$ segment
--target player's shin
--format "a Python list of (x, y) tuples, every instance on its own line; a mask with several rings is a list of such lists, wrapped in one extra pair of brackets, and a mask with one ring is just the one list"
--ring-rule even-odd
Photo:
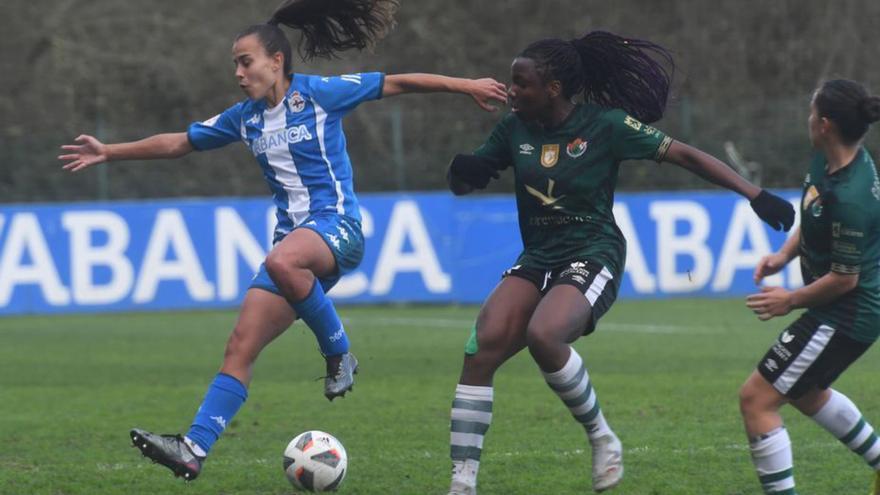
[(872, 426), (866, 422), (858, 408), (847, 396), (832, 389), (830, 398), (812, 418), (817, 423), (837, 438), (856, 454), (861, 456), (870, 467), (875, 470), (880, 469), (880, 442)]
[(202, 403), (184, 440), (193, 452), (200, 457), (205, 457), (213, 445), (226, 428), (248, 396), (247, 389), (238, 379), (224, 373), (218, 373), (208, 389)]
[(592, 386), (589, 375), (580, 356), (574, 349), (570, 347), (570, 355), (562, 369), (551, 373), (544, 373), (545, 380), (567, 406), (576, 420), (583, 425), (591, 442), (613, 434), (602, 413), (595, 391)]
[(450, 453), (453, 466), (452, 471), (452, 480), (450, 493), (458, 495), (468, 495), (476, 493), (476, 484), (484, 436), (489, 428), (492, 418), (493, 390), (492, 386), (472, 386), (460, 384), (456, 388), (455, 398), (452, 405), (451, 415)]
[(566, 363), (559, 371), (544, 374), (545, 380), (567, 406), (574, 417), (584, 427), (592, 447), (592, 479), (593, 489), (600, 492), (616, 486), (623, 477), (622, 444), (606, 422), (582, 359), (574, 349), (570, 347), (570, 354)]
[(297, 316), (303, 320), (316, 336), (321, 352), (325, 356), (337, 356), (347, 353), (349, 349), (349, 341), (340, 319), (331, 300), (326, 295), (319, 281), (316, 278), (307, 298), (292, 304)]

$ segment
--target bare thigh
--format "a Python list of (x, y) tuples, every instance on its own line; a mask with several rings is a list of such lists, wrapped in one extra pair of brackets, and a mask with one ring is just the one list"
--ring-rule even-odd
[(322, 237), (316, 232), (307, 228), (297, 228), (289, 234), (270, 251), (265, 262), (267, 272), (283, 296), (290, 301), (297, 302), (307, 297), (316, 277), (326, 277), (336, 273), (337, 267), (334, 255)]
[(476, 333), (478, 349), (475, 355), (465, 355), (460, 384), (486, 386), (491, 385), (494, 372), (508, 359), (524, 348), (526, 344), (526, 330), (529, 319), (541, 299), (541, 293), (530, 281), (514, 276), (508, 276), (503, 279), (493, 291), (482, 307), (476, 322)]

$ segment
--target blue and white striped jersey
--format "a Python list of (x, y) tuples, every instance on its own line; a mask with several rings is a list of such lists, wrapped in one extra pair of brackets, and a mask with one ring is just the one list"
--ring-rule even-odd
[(355, 108), (360, 102), (381, 98), (384, 79), (383, 73), (367, 73), (325, 77), (296, 73), (284, 99), (273, 108), (268, 108), (265, 101), (244, 100), (211, 119), (191, 124), (187, 132), (189, 140), (195, 150), (214, 149), (242, 139), (249, 147), (260, 165), (271, 190), (277, 209), (278, 227), (275, 234), (286, 234), (312, 214), (331, 211), (361, 220), (358, 203), (353, 190), (353, 172), (342, 127), (342, 117)]

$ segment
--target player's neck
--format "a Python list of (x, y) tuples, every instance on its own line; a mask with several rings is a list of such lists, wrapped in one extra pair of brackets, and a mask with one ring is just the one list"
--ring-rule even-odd
[(839, 144), (827, 146), (824, 152), (826, 160), (826, 170), (829, 175), (834, 173), (844, 168), (852, 163), (859, 151), (860, 145), (846, 145)]
[(551, 102), (551, 107), (546, 117), (540, 120), (540, 124), (546, 129), (554, 129), (560, 127), (566, 120), (574, 109), (575, 108), (575, 104), (569, 100), (561, 100)]
[(284, 77), (273, 85), (265, 98), (268, 107), (271, 108), (275, 107), (285, 96), (291, 85), (291, 79)]

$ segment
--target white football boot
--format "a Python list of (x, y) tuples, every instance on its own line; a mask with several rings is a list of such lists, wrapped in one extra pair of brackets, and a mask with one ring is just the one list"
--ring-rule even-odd
[(453, 463), (452, 476), (452, 481), (448, 495), (476, 495), (476, 478), (479, 462), (468, 459), (464, 461), (457, 461)]
[(622, 460), (622, 444), (616, 435), (612, 433), (591, 441), (592, 451), (592, 481), (593, 489), (597, 492), (601, 492), (612, 488), (619, 484), (622, 479), (624, 470)]

